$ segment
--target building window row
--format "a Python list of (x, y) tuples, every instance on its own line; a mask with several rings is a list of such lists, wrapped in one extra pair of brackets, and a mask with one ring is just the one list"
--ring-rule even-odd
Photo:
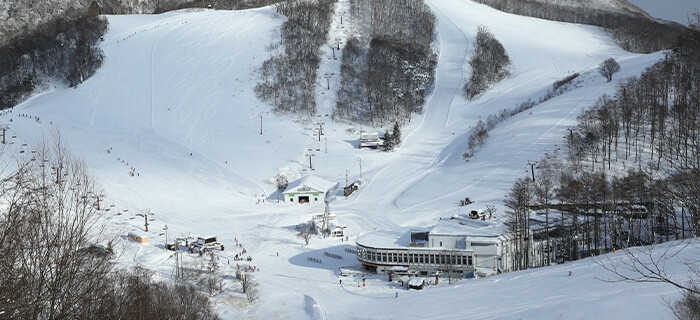
[(365, 249), (357, 251), (361, 259), (368, 262), (387, 263), (410, 264), (446, 265), (466, 266), (470, 266), (473, 264), (471, 255), (459, 252), (455, 253), (438, 253), (397, 252), (378, 252)]

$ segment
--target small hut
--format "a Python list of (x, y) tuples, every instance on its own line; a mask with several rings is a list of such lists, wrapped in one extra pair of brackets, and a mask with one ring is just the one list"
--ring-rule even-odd
[(141, 234), (141, 233), (135, 230), (133, 230), (128, 233), (128, 237), (134, 241), (140, 243), (144, 244), (148, 243), (148, 238), (145, 234)]

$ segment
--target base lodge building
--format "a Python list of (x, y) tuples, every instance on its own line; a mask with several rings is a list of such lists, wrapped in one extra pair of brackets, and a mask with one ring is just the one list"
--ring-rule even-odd
[(510, 271), (512, 267), (509, 237), (505, 233), (502, 226), (485, 221), (465, 219), (442, 220), (428, 230), (404, 229), (396, 231), (376, 231), (360, 236), (356, 241), (358, 259), (366, 270), (379, 273), (392, 273), (427, 276), (445, 275), (449, 273), (453, 276), (467, 278), (487, 276)]

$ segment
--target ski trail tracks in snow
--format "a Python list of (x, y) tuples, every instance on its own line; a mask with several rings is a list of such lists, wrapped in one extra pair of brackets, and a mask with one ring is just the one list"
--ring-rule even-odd
[(437, 156), (442, 150), (442, 144), (438, 138), (444, 134), (443, 130), (447, 124), (452, 104), (456, 96), (460, 94), (463, 81), (463, 67), (466, 59), (468, 48), (467, 36), (445, 15), (429, 0), (428, 2), (440, 16), (437, 26), (440, 50), (436, 73), (435, 87), (429, 99), (420, 125), (404, 138), (405, 141), (396, 152), (397, 154), (390, 155), (393, 161), (375, 175), (355, 201), (375, 203), (377, 207), (388, 202), (392, 202), (394, 206), (398, 208), (396, 201), (404, 191), (396, 188), (397, 184), (410, 186), (412, 181), (416, 181), (429, 172)]

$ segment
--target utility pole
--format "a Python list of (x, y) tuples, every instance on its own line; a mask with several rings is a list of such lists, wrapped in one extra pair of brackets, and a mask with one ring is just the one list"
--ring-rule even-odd
[(535, 182), (534, 167), (539, 162), (535, 161), (528, 161), (528, 164), (531, 168), (532, 177), (532, 181)]
[(165, 243), (166, 249), (167, 251), (168, 239), (168, 227), (166, 223), (163, 229), (165, 231), (166, 239)]
[(330, 218), (330, 211), (328, 202), (326, 200), (325, 205), (325, 209), (323, 217), (322, 230), (322, 232), (325, 239), (326, 236), (326, 232), (328, 231)]
[(62, 183), (61, 182), (61, 173), (62, 165), (59, 164), (57, 167), (53, 167), (54, 170), (55, 168), (56, 174), (56, 179), (55, 183), (58, 184)]
[(260, 115), (260, 135), (263, 135), (263, 117), (264, 116)]
[(361, 161), (361, 157), (356, 158), (358, 159), (359, 166), (360, 172), (360, 182), (361, 184), (363, 180), (362, 177), (362, 172)]
[(175, 263), (175, 271), (176, 279), (182, 279), (183, 277), (182, 270), (182, 262), (181, 251), (179, 250), (179, 246), (176, 245), (175, 258), (176, 256)]

